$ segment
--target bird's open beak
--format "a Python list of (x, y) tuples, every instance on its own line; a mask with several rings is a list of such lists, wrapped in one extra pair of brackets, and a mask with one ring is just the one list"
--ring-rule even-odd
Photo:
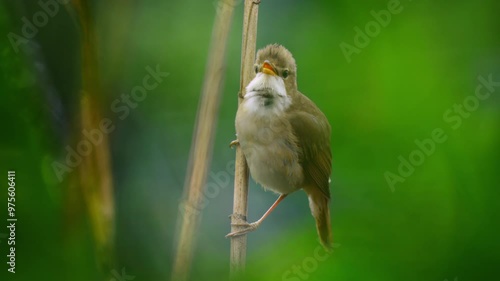
[(260, 70), (262, 73), (274, 76), (277, 76), (277, 74), (274, 67), (272, 65), (267, 59), (263, 64)]

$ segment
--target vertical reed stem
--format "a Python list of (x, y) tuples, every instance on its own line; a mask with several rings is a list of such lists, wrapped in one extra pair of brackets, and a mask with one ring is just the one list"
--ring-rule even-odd
[(217, 8), (217, 13), (212, 33), (209, 56), (205, 72), (204, 83), (202, 90), (192, 142), (189, 162), (184, 187), (184, 202), (180, 205), (179, 220), (176, 243), (177, 248), (172, 273), (171, 281), (183, 281), (188, 280), (190, 268), (192, 262), (195, 245), (195, 234), (200, 222), (201, 214), (200, 206), (209, 166), (212, 158), (213, 142), (215, 134), (220, 99), (225, 69), (226, 48), (235, 5), (233, 0), (219, 0)]
[[(240, 79), (239, 104), (241, 104), (241, 98), (244, 94), (245, 88), (254, 76), (253, 70), (253, 66), (255, 59), (257, 30), (258, 8), (259, 0), (245, 0), (243, 23), (242, 46)], [(243, 154), (239, 146), (236, 151), (235, 170), (235, 175), (233, 209), (233, 213), (231, 217), (232, 226), (231, 231), (238, 231), (240, 227), (234, 224), (246, 222), (247, 210), (248, 184), (249, 171)], [(231, 279), (236, 279), (238, 275), (244, 271), (246, 260), (246, 245), (247, 239), (246, 235), (231, 237), (230, 270), (230, 275)]]

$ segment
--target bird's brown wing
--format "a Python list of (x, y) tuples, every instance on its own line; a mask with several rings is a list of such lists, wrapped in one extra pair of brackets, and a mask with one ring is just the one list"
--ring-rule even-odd
[(330, 198), (329, 179), (331, 172), (331, 168), (332, 156), (330, 148), (330, 126), (326, 118), (316, 106), (311, 101), (307, 100), (306, 103), (310, 103), (308, 107), (313, 112), (294, 110), (290, 112), (290, 122), (295, 135), (297, 139), (300, 152), (299, 159), (303, 168), (305, 179), (305, 184), (312, 184), (318, 187), (323, 194), (329, 199)]

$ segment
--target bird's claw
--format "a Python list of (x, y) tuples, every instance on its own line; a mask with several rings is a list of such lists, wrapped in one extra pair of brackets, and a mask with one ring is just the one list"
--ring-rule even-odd
[(240, 226), (245, 227), (244, 229), (236, 231), (230, 233), (225, 236), (226, 238), (239, 236), (242, 235), (246, 234), (255, 230), (256, 230), (259, 225), (255, 222), (253, 223), (233, 223), (230, 225), (235, 226)]
[(237, 140), (233, 140), (229, 145), (230, 148), (232, 148), (237, 145), (239, 145), (239, 141), (236, 139)]

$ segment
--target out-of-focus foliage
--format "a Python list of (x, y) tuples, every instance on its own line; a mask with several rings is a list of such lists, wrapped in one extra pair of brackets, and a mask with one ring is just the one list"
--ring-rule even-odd
[[(375, 19), (371, 11), (387, 10), (394, 1), (261, 1), (259, 12), (258, 49), (270, 43), (281, 43), (293, 53), (298, 65), (298, 88), (318, 104), (332, 124), (333, 166), (331, 216), (335, 243), (340, 245), (328, 258), (318, 257), (318, 241), (305, 194), (299, 191), (287, 198), (256, 232), (248, 235), (247, 280), (426, 280), (431, 281), (496, 279), (500, 253), (498, 238), (500, 144), (500, 86), (495, 86), (490, 96), (478, 102), (477, 108), (460, 115), (454, 106), (471, 100), (479, 83), (478, 76), (500, 82), (500, 7), (497, 1), (401, 1), (395, 14), (369, 38), (369, 42), (346, 59), (340, 46), (343, 42), (355, 46), (356, 26), (363, 30)], [(99, 62), (104, 91), (103, 114), (117, 127), (110, 135), (117, 215), (116, 241), (117, 273), (122, 271), (138, 280), (167, 280), (172, 265), (174, 233), (200, 91), (202, 85), (212, 25), (216, 12), (214, 1), (95, 1), (93, 5), (97, 23)], [(13, 1), (0, 4), (0, 105), (1, 111), (0, 176), (10, 169), (17, 171), (17, 280), (96, 280), (98, 274), (89, 223), (78, 190), (67, 184), (70, 171), (60, 183), (52, 167), (53, 161), (65, 161), (80, 85), (79, 29), (71, 11), (62, 6), (35, 35), (29, 44), (21, 44), (17, 54), (9, 41), (8, 33), (22, 34), (23, 16), (31, 21), (40, 8), (36, 1)], [(215, 147), (191, 280), (225, 280), (229, 269), (229, 218), (232, 208), (232, 163), (235, 153), (227, 145), (233, 139), (239, 77), (243, 4), (238, 0), (228, 48), (226, 78)], [(418, 147), (417, 142), (430, 138), (437, 127), (447, 136), (404, 181), (395, 183), (392, 190), (385, 177), (387, 171), (397, 175), (401, 157), (407, 160)], [(148, 73), (147, 67), (170, 73), (143, 100), (130, 107), (128, 113), (112, 109), (116, 99), (122, 107), (121, 94), (130, 94)], [(272, 203), (277, 196), (250, 182), (249, 220), (256, 220)], [(6, 187), (3, 183), (0, 195), (0, 234), (5, 233)], [(0, 260), (5, 266), (6, 240), (0, 236)]]

